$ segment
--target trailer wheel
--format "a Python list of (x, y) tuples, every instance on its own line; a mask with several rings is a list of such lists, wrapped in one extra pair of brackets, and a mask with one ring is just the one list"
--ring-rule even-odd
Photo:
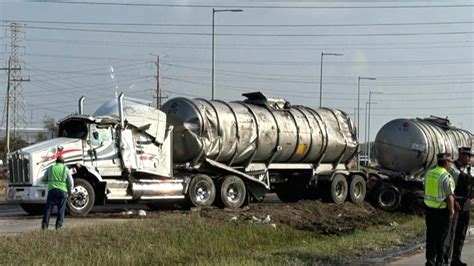
[(242, 179), (236, 176), (230, 175), (223, 178), (219, 180), (220, 198), (219, 196), (220, 202), (224, 207), (233, 209), (240, 208), (244, 204), (246, 197), (246, 188), (245, 184)]
[(342, 204), (346, 200), (348, 192), (348, 184), (345, 176), (341, 174), (336, 174), (333, 178), (331, 182), (330, 189), (330, 193), (332, 201), (337, 204)]
[(74, 216), (85, 216), (91, 211), (94, 206), (95, 200), (95, 191), (92, 185), (87, 180), (80, 178), (74, 179), (74, 187), (72, 190), (72, 192), (67, 201), (67, 209), (70, 214)]
[(209, 176), (200, 174), (202, 175), (197, 175), (193, 177), (189, 185), (187, 196), (189, 202), (196, 207), (204, 207), (211, 206), (215, 200), (216, 194), (216, 189), (213, 180)]
[(365, 198), (367, 189), (366, 184), (366, 182), (362, 176), (358, 175), (354, 175), (351, 179), (349, 191), (350, 198), (353, 203), (359, 204), (363, 202)]
[(29, 215), (40, 215), (44, 213), (45, 207), (47, 205), (43, 204), (28, 204), (22, 203), (24, 204), (20, 204), (21, 208)]
[(401, 201), (401, 196), (397, 188), (394, 186), (390, 184), (391, 185), (382, 185), (379, 189), (376, 199), (378, 207), (386, 211), (393, 212), (399, 209)]

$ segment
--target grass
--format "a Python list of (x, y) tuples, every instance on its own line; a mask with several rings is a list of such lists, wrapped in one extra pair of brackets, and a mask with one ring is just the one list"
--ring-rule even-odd
[(44, 232), (37, 231), (20, 235), (0, 238), (0, 264), (69, 264), (73, 263), (103, 265), (130, 264), (154, 264), (237, 265), (310, 264), (321, 262), (326, 263), (353, 262), (367, 255), (374, 256), (387, 248), (403, 245), (407, 242), (422, 238), (424, 234), (424, 220), (420, 217), (394, 214), (392, 218), (397, 224), (378, 226), (343, 236), (323, 236), (278, 224), (275, 228), (267, 224), (250, 224), (246, 222), (232, 223), (204, 218), (195, 213), (190, 214), (165, 214), (153, 219), (132, 220), (126, 223), (114, 225), (99, 225)]
[(0, 179), (0, 203), (5, 201), (5, 192), (6, 184), (6, 180)]

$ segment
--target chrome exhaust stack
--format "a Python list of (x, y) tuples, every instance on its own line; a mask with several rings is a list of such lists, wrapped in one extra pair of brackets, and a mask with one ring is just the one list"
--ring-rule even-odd
[(84, 114), (83, 111), (83, 105), (85, 98), (85, 96), (81, 96), (78, 102), (78, 113), (79, 115), (83, 115)]

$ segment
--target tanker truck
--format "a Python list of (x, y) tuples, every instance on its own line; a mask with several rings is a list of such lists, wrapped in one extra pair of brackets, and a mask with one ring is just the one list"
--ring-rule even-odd
[(350, 170), (349, 166), (358, 148), (355, 127), (347, 114), (341, 111), (327, 108), (313, 109), (302, 106), (293, 106), (286, 100), (268, 98), (260, 92), (243, 94), (246, 100), (237, 102), (211, 101), (199, 99), (174, 98), (165, 103), (160, 111), (135, 99), (125, 98), (123, 94), (99, 107), (92, 115), (83, 114), (83, 96), (79, 101), (79, 112), (60, 120), (58, 137), (13, 152), (8, 155), (9, 181), (6, 196), (7, 201), (20, 204), (27, 213), (34, 214), (41, 213), (47, 196), (47, 187), (43, 180), (47, 168), (52, 165), (57, 157), (63, 156), (74, 178), (74, 187), (67, 203), (67, 210), (74, 215), (86, 215), (96, 205), (117, 201), (154, 203), (169, 200), (179, 200), (196, 207), (215, 205), (228, 208), (238, 208), (252, 201), (261, 202), (267, 192), (275, 192), (282, 201), (289, 202), (318, 197), (340, 204), (347, 199), (360, 204), (365, 198), (367, 177), (363, 172)]
[(458, 147), (474, 147), (474, 135), (468, 131), (451, 126), (450, 121), (446, 118), (432, 116), (428, 118), (404, 119), (396, 119), (387, 123), (380, 129), (375, 138), (374, 147), (375, 156), (378, 166), (373, 168), (374, 172), (369, 173), (369, 180), (368, 184), (370, 197), (374, 200), (376, 206), (388, 211), (396, 211), (402, 208), (414, 211), (422, 210), (424, 193), (423, 180), (427, 171), (435, 166), (437, 162), (436, 155), (442, 152), (450, 152), (456, 160), (458, 156)]

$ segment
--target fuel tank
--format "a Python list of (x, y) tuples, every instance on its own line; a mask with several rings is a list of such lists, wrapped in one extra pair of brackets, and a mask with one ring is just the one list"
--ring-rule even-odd
[(175, 163), (187, 163), (197, 162), (204, 157), (233, 166), (244, 165), (251, 162), (278, 163), (291, 163), (346, 162), (352, 159), (357, 149), (356, 131), (351, 120), (347, 114), (339, 110), (324, 108), (317, 109), (301, 106), (292, 106), (286, 100), (267, 98), (261, 92), (242, 94), (248, 98), (244, 101), (228, 102), (216, 100), (174, 98), (166, 102), (160, 110), (168, 114), (168, 122), (174, 126), (173, 155)]
[(381, 168), (402, 173), (409, 175), (434, 167), (437, 163), (436, 154), (443, 152), (448, 152), (452, 154), (455, 160), (458, 156), (458, 148), (466, 146), (471, 148), (473, 144), (473, 134), (468, 131), (450, 126), (449, 120), (436, 117), (421, 119), (396, 119), (386, 123), (379, 131), (374, 142), (375, 156)]

